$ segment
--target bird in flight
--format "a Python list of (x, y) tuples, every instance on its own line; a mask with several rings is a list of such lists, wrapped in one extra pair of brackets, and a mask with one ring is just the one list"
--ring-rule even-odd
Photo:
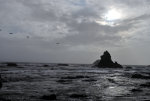
[(8, 34), (12, 34), (14, 33), (10, 33)]
[(26, 36), (26, 38), (31, 38), (28, 36)]
[(58, 42), (55, 44), (59, 45), (61, 43)]

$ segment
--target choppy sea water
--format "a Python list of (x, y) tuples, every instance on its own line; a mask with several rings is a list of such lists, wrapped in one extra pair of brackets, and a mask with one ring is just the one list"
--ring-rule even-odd
[(48, 96), (54, 94), (56, 95), (56, 101), (150, 101), (150, 67), (144, 66), (132, 66), (132, 68), (115, 69), (107, 68), (94, 68), (90, 65), (76, 64), (69, 64), (69, 66), (65, 66), (54, 64), (47, 64), (47, 66), (44, 66), (44, 64), (24, 63), (18, 63), (18, 66), (14, 66), (10, 67), (3, 64), (0, 65), (0, 73), (2, 76), (3, 82), (3, 86), (0, 91), (0, 101), (47, 101), (46, 99), (42, 99), (43, 94)]

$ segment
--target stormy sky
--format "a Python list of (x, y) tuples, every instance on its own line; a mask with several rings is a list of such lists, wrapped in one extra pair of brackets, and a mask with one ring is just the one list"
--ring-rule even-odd
[(117, 61), (121, 64), (125, 64), (150, 65), (150, 5), (150, 0), (0, 0), (0, 62), (7, 61), (30, 62), (38, 62), (61, 63), (91, 63), (100, 58), (103, 53), (103, 51), (107, 50), (111, 53), (113, 60)]

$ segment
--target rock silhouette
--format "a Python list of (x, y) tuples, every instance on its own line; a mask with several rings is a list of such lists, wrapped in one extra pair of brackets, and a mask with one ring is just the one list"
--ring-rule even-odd
[(48, 67), (50, 65), (44, 64), (43, 67)]
[(95, 61), (94, 61), (92, 65), (94, 68), (94, 66), (98, 66), (98, 65), (100, 61), (100, 59), (99, 59)]
[(122, 66), (116, 62), (114, 62), (112, 61), (110, 53), (107, 51), (106, 50), (102, 56), (101, 55), (101, 60), (99, 62), (96, 66), (99, 67), (103, 67), (106, 68), (104, 67), (111, 68), (122, 68)]
[(69, 64), (61, 63), (56, 65), (60, 66), (69, 66)]
[(17, 63), (7, 63), (7, 66), (11, 66), (9, 67), (14, 66), (14, 67), (18, 66)]

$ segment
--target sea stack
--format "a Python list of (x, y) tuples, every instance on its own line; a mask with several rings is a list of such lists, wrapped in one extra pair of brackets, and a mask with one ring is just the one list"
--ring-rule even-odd
[(102, 68), (122, 68), (122, 65), (121, 65), (116, 62), (114, 62), (112, 61), (110, 53), (107, 51), (105, 51), (101, 57), (99, 58), (101, 58), (99, 62), (96, 66)]

